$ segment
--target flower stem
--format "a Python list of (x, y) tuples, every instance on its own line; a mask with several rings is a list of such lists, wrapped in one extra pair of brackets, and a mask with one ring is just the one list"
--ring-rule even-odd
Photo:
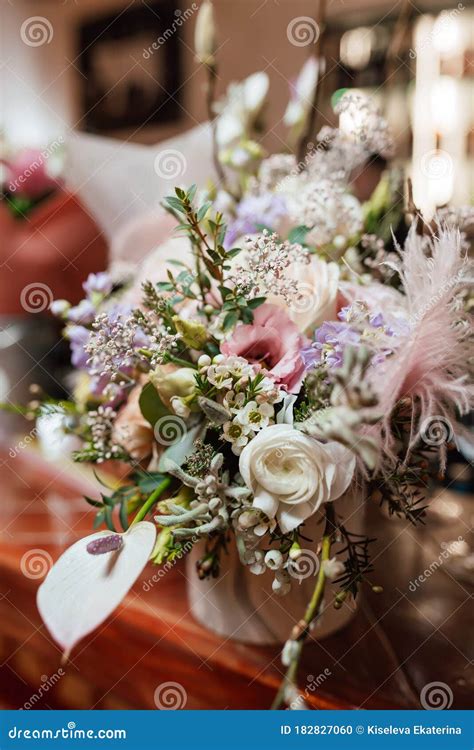
[(326, 511), (326, 524), (321, 546), (320, 566), (314, 590), (305, 612), (303, 619), (295, 627), (297, 632), (292, 638), (296, 645), (295, 651), (288, 666), (287, 671), (271, 707), (275, 710), (280, 708), (286, 701), (287, 692), (291, 688), (296, 688), (297, 673), (303, 649), (310, 631), (310, 625), (320, 612), (322, 607), (326, 582), (323, 562), (329, 559), (332, 541), (335, 529), (334, 516), (334, 510), (332, 504), (328, 504)]
[(214, 166), (220, 184), (225, 190), (226, 186), (226, 181), (225, 174), (219, 159), (219, 150), (217, 140), (217, 119), (213, 110), (213, 106), (215, 97), (215, 91), (217, 79), (217, 68), (215, 64), (210, 65), (206, 65), (207, 70), (206, 101), (207, 112), (210, 123), (212, 136), (212, 155)]
[(192, 369), (196, 369), (196, 367), (193, 363), (189, 361), (176, 356), (172, 354), (168, 354), (167, 357), (168, 361), (181, 366), (183, 367), (187, 367)]
[(167, 476), (162, 481), (156, 488), (149, 497), (144, 504), (140, 509), (132, 521), (130, 525), (131, 526), (143, 520), (148, 513), (157, 501), (163, 492), (168, 488), (171, 483), (171, 478)]

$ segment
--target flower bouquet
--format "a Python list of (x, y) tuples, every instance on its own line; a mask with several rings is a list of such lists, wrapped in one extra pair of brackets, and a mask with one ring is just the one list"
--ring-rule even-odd
[[(70, 547), (55, 564), (38, 591), (38, 607), (47, 627), (66, 654), (113, 611), (149, 562), (162, 567), (187, 554), (203, 587), (232, 571), (219, 614), (208, 617), (209, 627), (253, 641), (285, 640), (281, 659), (288, 670), (274, 707), (291, 703), (303, 644), (325, 618), (345, 615), (362, 585), (371, 584), (371, 540), (364, 535), (361, 519), (365, 505), (374, 502), (415, 524), (424, 519), (431, 479), (444, 469), (447, 448), (463, 434), (457, 419), (472, 407), (473, 388), (469, 382), (468, 261), (461, 223), (469, 220), (468, 212), (443, 211), (429, 226), (410, 201), (411, 227), (399, 196), (400, 176), (393, 170), (384, 173), (371, 199), (363, 206), (351, 193), (351, 174), (375, 153), (388, 156), (391, 148), (387, 125), (366, 100), (351, 94), (339, 98), (340, 128), (323, 128), (300, 160), (291, 153), (265, 157), (251, 137), (266, 94), (264, 77), (232, 87), (213, 124), (220, 185), (207, 191), (177, 187), (164, 206), (176, 221), (176, 236), (147, 260), (136, 279), (118, 287), (108, 274), (91, 275), (84, 286), (87, 297), (74, 308), (62, 299), (53, 303), (53, 311), (64, 319), (78, 373), (72, 402), (43, 401), (37, 411), (64, 414), (65, 429), (81, 437), (83, 445), (73, 458), (90, 463), (117, 462), (128, 469), (120, 487), (88, 502), (96, 508), (96, 527), (107, 526)], [(306, 95), (297, 99), (308, 78), (313, 93), (318, 78), (314, 60), (301, 73), (287, 116), (299, 152), (307, 124)], [(201, 51), (201, 58), (214, 76), (214, 57)], [(191, 594), (197, 616), (205, 619), (198, 595)], [(355, 131), (342, 127), (346, 113), (358, 124)], [(293, 625), (283, 639), (279, 619)], [(253, 614), (256, 631), (244, 627)], [(246, 607), (238, 598), (246, 588)]]

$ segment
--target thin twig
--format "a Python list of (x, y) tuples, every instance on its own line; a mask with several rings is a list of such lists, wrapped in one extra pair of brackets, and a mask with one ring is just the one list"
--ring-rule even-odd
[(326, 522), (321, 547), (320, 567), (314, 590), (303, 619), (295, 626), (292, 639), (296, 645), (294, 654), (291, 660), (286, 673), (271, 707), (274, 710), (279, 709), (286, 701), (287, 694), (291, 687), (296, 687), (297, 674), (300, 660), (304, 646), (310, 632), (310, 625), (321, 612), (325, 590), (326, 578), (323, 561), (329, 560), (332, 541), (336, 529), (333, 505), (329, 503), (326, 509)]
[(217, 140), (217, 118), (213, 107), (215, 98), (215, 94), (217, 79), (217, 68), (215, 64), (205, 65), (207, 74), (206, 99), (207, 112), (211, 127), (212, 139), (212, 152), (213, 162), (220, 183), (225, 189), (226, 179), (224, 171), (219, 159), (219, 150)]
[(316, 119), (320, 97), (322, 67), (323, 63), (322, 61), (323, 37), (325, 30), (326, 0), (318, 0), (318, 10), (316, 19), (316, 23), (319, 30), (319, 35), (316, 42), (314, 54), (317, 64), (317, 80), (314, 92), (313, 99), (305, 129), (297, 147), (297, 160), (299, 171), (304, 171), (306, 164), (305, 159), (308, 145), (312, 138), (315, 131)]

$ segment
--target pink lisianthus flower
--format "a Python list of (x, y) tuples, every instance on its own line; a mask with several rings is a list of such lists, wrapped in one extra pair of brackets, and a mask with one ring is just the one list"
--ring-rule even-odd
[(221, 345), (222, 354), (240, 356), (245, 358), (248, 362), (261, 364), (278, 383), (292, 393), (297, 393), (300, 389), (305, 372), (305, 367), (300, 352), (308, 343), (307, 339), (289, 318), (284, 310), (272, 304), (263, 304), (255, 310), (253, 324), (239, 324), (235, 329), (231, 337)]

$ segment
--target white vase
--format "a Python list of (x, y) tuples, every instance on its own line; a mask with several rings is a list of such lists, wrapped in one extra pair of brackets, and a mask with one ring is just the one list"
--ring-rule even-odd
[[(227, 554), (222, 554), (220, 574), (218, 578), (199, 580), (196, 571), (196, 562), (204, 555), (204, 542), (196, 543), (187, 557), (188, 596), (191, 613), (202, 625), (224, 637), (255, 645), (283, 644), (289, 636), (293, 627), (303, 616), (314, 589), (318, 564), (314, 553), (321, 537), (323, 525), (321, 515), (316, 515), (305, 523), (303, 535), (311, 539), (299, 563), (300, 577), (292, 580), (292, 589), (286, 596), (278, 596), (272, 590), (273, 572), (267, 571), (262, 575), (256, 575), (240, 562), (234, 539), (229, 545)], [(356, 606), (351, 598), (338, 611), (332, 606), (333, 597), (338, 588), (328, 581), (324, 600), (328, 605), (317, 619), (312, 635), (317, 638), (327, 637), (346, 625), (355, 614)], [(346, 524), (349, 531), (360, 534), (364, 528), (363, 499), (359, 493), (349, 493), (335, 503), (336, 514)], [(330, 557), (337, 555), (344, 545), (335, 544)]]

